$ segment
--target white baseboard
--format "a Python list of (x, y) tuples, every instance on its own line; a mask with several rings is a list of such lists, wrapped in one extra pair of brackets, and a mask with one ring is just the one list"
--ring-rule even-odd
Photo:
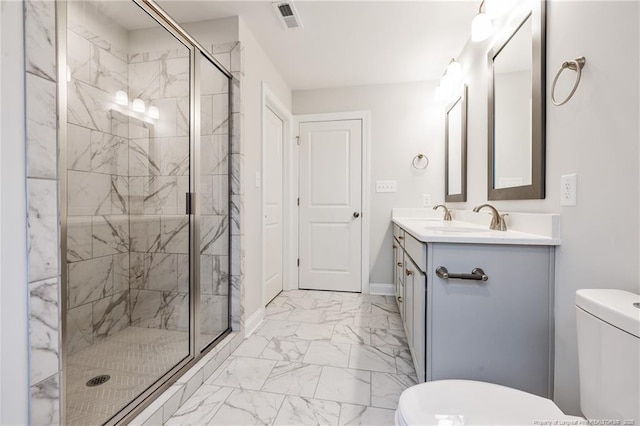
[(374, 295), (387, 295), (391, 296), (395, 294), (393, 284), (381, 283), (369, 283), (369, 294)]
[(245, 337), (247, 337), (254, 333), (260, 325), (264, 319), (265, 311), (264, 307), (262, 307), (248, 318), (245, 322)]

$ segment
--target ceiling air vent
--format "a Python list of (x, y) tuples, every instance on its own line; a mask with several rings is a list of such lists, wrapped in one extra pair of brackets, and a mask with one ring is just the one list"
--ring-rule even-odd
[(303, 26), (297, 11), (293, 2), (289, 1), (283, 2), (276, 2), (272, 4), (277, 15), (282, 24), (285, 29), (290, 29), (303, 28)]

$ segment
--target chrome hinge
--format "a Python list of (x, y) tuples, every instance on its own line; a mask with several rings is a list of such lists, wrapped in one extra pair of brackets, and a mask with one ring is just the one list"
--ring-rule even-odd
[(297, 198), (297, 206), (301, 205), (300, 204), (300, 198)]
[(185, 196), (186, 202), (186, 214), (189, 215), (194, 214), (195, 210), (195, 194), (193, 193), (186, 193), (186, 198)]
[(300, 145), (300, 136), (296, 136), (297, 144), (298, 145)]

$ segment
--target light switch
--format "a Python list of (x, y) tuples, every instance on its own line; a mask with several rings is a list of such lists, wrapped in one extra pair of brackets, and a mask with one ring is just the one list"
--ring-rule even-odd
[(393, 193), (397, 192), (397, 188), (396, 181), (376, 181), (376, 192), (379, 193)]

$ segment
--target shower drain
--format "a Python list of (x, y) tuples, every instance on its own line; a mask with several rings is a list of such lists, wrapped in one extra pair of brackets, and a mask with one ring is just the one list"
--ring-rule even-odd
[(101, 385), (105, 383), (110, 379), (110, 375), (99, 375), (87, 381), (86, 384), (87, 387), (92, 387)]

